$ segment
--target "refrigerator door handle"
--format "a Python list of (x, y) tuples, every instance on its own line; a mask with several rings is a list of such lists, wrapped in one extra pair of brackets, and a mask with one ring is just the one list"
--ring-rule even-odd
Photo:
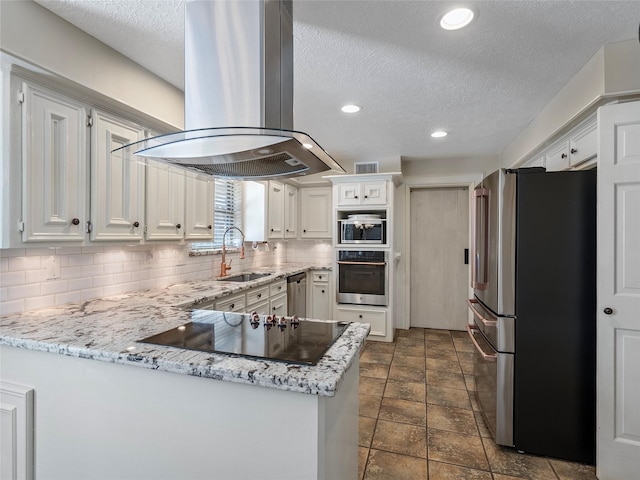
[(473, 305), (480, 303), (474, 299), (467, 299), (467, 303), (470, 309), (477, 318), (482, 321), (483, 324), (488, 327), (497, 327), (497, 320), (490, 320), (484, 317)]
[(481, 332), (477, 329), (473, 328), (471, 325), (467, 324), (467, 330), (470, 338), (479, 354), (481, 355), (484, 360), (493, 362), (497, 360), (497, 354), (489, 354), (484, 352), (476, 340), (474, 332)]

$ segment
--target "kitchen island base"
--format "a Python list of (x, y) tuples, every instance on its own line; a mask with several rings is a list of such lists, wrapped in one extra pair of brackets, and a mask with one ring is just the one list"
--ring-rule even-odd
[(300, 393), (128, 366), (6, 346), (0, 346), (0, 376), (2, 380), (33, 387), (35, 392), (35, 477), (49, 479), (191, 479), (256, 480), (357, 479), (358, 409), (358, 363), (357, 354), (334, 397)]

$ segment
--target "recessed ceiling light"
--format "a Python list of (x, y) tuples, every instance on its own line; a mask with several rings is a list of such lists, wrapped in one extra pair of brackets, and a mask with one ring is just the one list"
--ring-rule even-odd
[(309, 143), (304, 143), (302, 144), (304, 148), (308, 149), (312, 149), (313, 147), (313, 145)]
[(430, 134), (434, 138), (439, 138), (447, 136), (447, 132), (443, 131), (436, 131)]
[(356, 113), (360, 111), (361, 107), (357, 105), (351, 104), (346, 104), (348, 105), (344, 105), (341, 109), (342, 112), (347, 113)]
[(462, 28), (469, 24), (473, 20), (474, 16), (474, 12), (470, 9), (466, 8), (456, 8), (448, 12), (442, 17), (440, 21), (440, 25), (443, 29), (450, 30), (454, 30)]

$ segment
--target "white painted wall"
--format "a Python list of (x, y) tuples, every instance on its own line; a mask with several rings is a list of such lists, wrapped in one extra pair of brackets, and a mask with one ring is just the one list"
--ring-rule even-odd
[(544, 146), (546, 142), (577, 119), (608, 99), (627, 94), (640, 92), (640, 44), (634, 39), (603, 46), (542, 110), (535, 118), (501, 154), (501, 167), (509, 167), (519, 164), (533, 151)]
[(487, 174), (491, 173), (499, 168), (499, 157), (491, 157), (452, 159), (447, 158), (443, 159), (438, 159), (402, 161), (402, 173), (405, 181), (418, 177), (462, 175), (477, 173), (483, 173)]
[(0, 49), (4, 52), (32, 63), (118, 101), (178, 128), (184, 128), (184, 97), (183, 92), (74, 26), (32, 1), (23, 1), (0, 1)]

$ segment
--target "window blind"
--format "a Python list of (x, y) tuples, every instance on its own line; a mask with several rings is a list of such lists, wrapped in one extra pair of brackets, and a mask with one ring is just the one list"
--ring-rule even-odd
[[(236, 180), (230, 180), (215, 178), (215, 184), (214, 207), (214, 237), (213, 242), (196, 242), (192, 243), (192, 250), (214, 249), (222, 247), (224, 231), (233, 225), (242, 229), (242, 185), (240, 181)], [(241, 242), (241, 235), (236, 229), (229, 231), (226, 237), (226, 246), (240, 246)]]

